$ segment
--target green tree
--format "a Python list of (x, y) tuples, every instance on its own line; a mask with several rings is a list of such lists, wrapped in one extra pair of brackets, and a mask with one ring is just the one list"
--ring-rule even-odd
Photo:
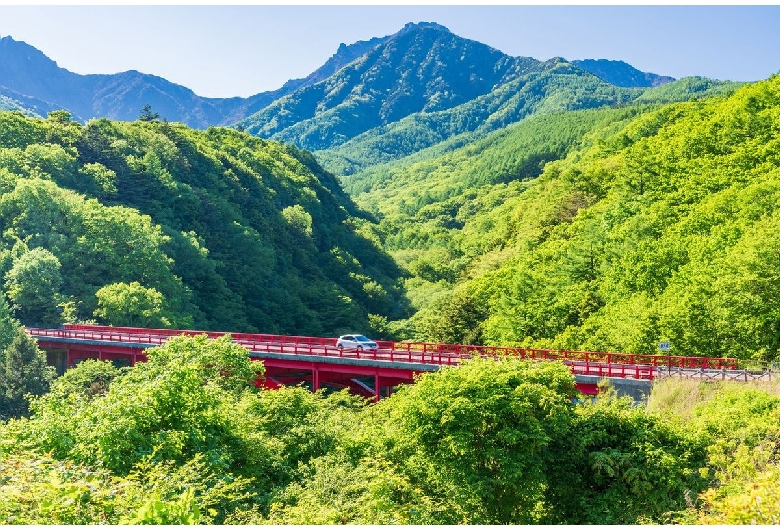
[(380, 406), (388, 407), (387, 426), (393, 440), (393, 460), (429, 497), (449, 500), (458, 507), (458, 513), (450, 513), (446, 522), (476, 524), (525, 524), (537, 521), (536, 507), (542, 499), (546, 484), (543, 461), (551, 441), (565, 437), (573, 416), (570, 400), (575, 393), (573, 375), (564, 365), (549, 363), (538, 364), (515, 359), (487, 360), (477, 358), (454, 368), (444, 368), (439, 373), (422, 375), (414, 385), (404, 388)]
[(114, 197), (118, 191), (116, 186), (117, 180), (117, 176), (114, 171), (99, 163), (89, 163), (83, 165), (80, 174), (92, 182), (91, 188), (100, 196), (105, 197)]
[(72, 118), (72, 114), (65, 110), (57, 110), (48, 113), (48, 119), (56, 122), (62, 124), (67, 124), (71, 122)]
[(137, 120), (145, 122), (151, 122), (158, 121), (160, 117), (159, 113), (153, 112), (150, 104), (145, 104), (142, 109)]
[(392, 462), (377, 453), (358, 458), (354, 457), (355, 445), (350, 445), (350, 451), (336, 450), (314, 460), (307, 466), (312, 475), (302, 482), (294, 482), (281, 493), (274, 498), (268, 518), (259, 523), (286, 525), (333, 525), (344, 524), (367, 525), (411, 525), (440, 524), (447, 520), (445, 511), (453, 509), (450, 499), (431, 498)]
[(642, 407), (637, 407), (631, 398), (616, 398), (613, 391), (600, 396), (597, 403), (579, 405), (575, 410), (576, 414), (567, 431), (550, 443), (544, 456), (547, 480), (545, 495), (546, 511), (540, 522), (548, 524), (640, 524), (644, 522), (666, 523), (672, 512), (686, 510), (688, 502), (707, 486), (707, 474), (700, 471), (707, 466), (706, 442), (686, 428), (647, 413)]
[(86, 359), (76, 366), (68, 370), (54, 381), (50, 393), (58, 399), (66, 401), (76, 397), (90, 399), (102, 396), (107, 392), (112, 381), (126, 372), (119, 368), (109, 361), (100, 361), (96, 359)]
[(701, 497), (705, 504), (700, 511), (694, 524), (707, 525), (780, 525), (780, 469), (775, 465), (736, 487), (732, 486), (725, 492), (719, 492), (717, 488), (713, 488), (705, 492)]
[(482, 328), (482, 322), (487, 316), (486, 304), (468, 292), (462, 291), (456, 291), (449, 302), (441, 311), (436, 322), (428, 332), (431, 340), (438, 342), (454, 344), (469, 344), (477, 345), (483, 343)]
[(35, 416), (29, 427), (29, 434), (41, 449), (88, 464), (102, 466), (122, 475), (127, 473), (146, 456), (154, 455), (154, 462), (171, 461), (182, 464), (202, 453), (207, 456), (207, 464), (217, 470), (230, 468), (241, 452), (241, 446), (235, 435), (235, 418), (231, 412), (242, 393), (251, 390), (255, 379), (263, 374), (262, 364), (250, 361), (247, 350), (226, 336), (212, 340), (201, 334), (196, 337), (173, 337), (162, 346), (148, 350), (148, 361), (137, 365), (125, 375), (113, 379), (105, 395), (95, 397), (74, 391), (65, 400), (59, 391), (30, 403)]
[(312, 237), (312, 217), (301, 205), (297, 204), (296, 205), (287, 207), (282, 210), (282, 215), (290, 226), (303, 236)]
[(0, 492), (0, 519), (8, 524), (37, 525), (142, 524), (204, 524), (221, 523), (220, 511), (223, 506), (230, 506), (234, 510), (246, 502), (247, 480), (231, 477), (219, 478), (210, 473), (201, 456), (176, 467), (169, 462), (153, 463), (147, 459), (138, 464), (127, 477), (121, 477), (101, 469), (75, 464), (71, 461), (55, 459), (48, 455), (13, 447), (4, 447), (0, 459), (0, 471), (5, 479)]
[(17, 330), (20, 326), (19, 321), (14, 317), (10, 307), (4, 294), (0, 293), (0, 350), (3, 350), (9, 346), (13, 341), (15, 339)]
[(27, 334), (24, 328), (17, 327), (14, 339), (2, 352), (0, 371), (0, 418), (4, 419), (25, 416), (29, 413), (27, 395), (39, 396), (48, 392), (51, 384), (56, 375), (55, 369), (46, 363), (46, 355), (39, 349), (35, 340)]
[(59, 259), (49, 251), (43, 248), (36, 248), (25, 253), (14, 261), (12, 268), (5, 274), (5, 285), (9, 298), (13, 304), (14, 311), (18, 319), (27, 325), (55, 326), (60, 323), (60, 316), (57, 309), (61, 298), (59, 290), (62, 284), (61, 265)]
[(13, 316), (4, 296), (0, 295), (0, 419), (25, 416), (29, 413), (26, 394), (37, 396), (47, 393), (56, 374), (54, 368), (47, 365), (45, 354), (38, 349), (36, 341), (29, 336), (19, 322)]
[(164, 298), (160, 292), (153, 288), (146, 288), (137, 282), (125, 283), (120, 282), (102, 287), (96, 292), (97, 306), (93, 315), (110, 325), (154, 328), (165, 327), (170, 324), (163, 315)]

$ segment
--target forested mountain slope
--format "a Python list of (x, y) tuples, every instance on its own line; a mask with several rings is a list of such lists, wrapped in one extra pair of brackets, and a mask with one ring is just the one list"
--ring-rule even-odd
[(543, 73), (556, 65), (557, 61), (543, 62), (530, 58), (512, 57), (483, 44), (456, 36), (443, 27), (433, 24), (409, 24), (404, 29), (323, 81), (284, 97), (238, 124), (253, 134), (283, 140), (310, 150), (324, 149), (339, 145), (363, 132), (398, 121), (414, 113), (433, 113), (452, 108), (485, 95), (519, 77)]
[(572, 61), (573, 64), (592, 73), (601, 79), (614, 85), (627, 88), (634, 87), (656, 87), (676, 80), (669, 76), (662, 76), (655, 74), (646, 72), (642, 72), (630, 65), (622, 61), (618, 61), (602, 59), (597, 60), (591, 59), (585, 60), (576, 60)]
[(41, 117), (28, 109), (21, 103), (11, 98), (4, 96), (0, 95), (0, 111), (18, 111), (26, 115), (30, 116)]
[(353, 180), (351, 176), (366, 170), (373, 173), (378, 165), (409, 157), (417, 160), (421, 151), (434, 147), (433, 153), (452, 150), (485, 137), (489, 133), (533, 116), (574, 110), (640, 103), (685, 101), (692, 98), (729, 93), (742, 84), (699, 78), (686, 78), (654, 88), (632, 89), (618, 88), (563, 60), (551, 60), (546, 63), (544, 71), (522, 76), (499, 87), (487, 94), (449, 110), (417, 113), (391, 124), (372, 129), (338, 146), (314, 152), (319, 162), (329, 170), (340, 176), (348, 176), (347, 183)]
[[(392, 163), (374, 165), (354, 175), (342, 178), (346, 191), (372, 212), (384, 216), (402, 210), (414, 212), (434, 202), (440, 202), (487, 185), (502, 184), (539, 177), (547, 162), (564, 158), (567, 153), (579, 145), (585, 135), (597, 125), (638, 115), (647, 110), (648, 105), (614, 109), (584, 110), (535, 115), (494, 132), (481, 139), (471, 141), (460, 147), (442, 151), (432, 148)], [(407, 205), (401, 207), (398, 200)]]
[[(357, 200), (381, 214), (380, 230), (387, 239), (387, 248), (416, 274), (410, 289), (420, 312), (409, 321), (398, 323), (407, 333), (450, 342), (516, 343), (604, 351), (655, 352), (659, 340), (670, 340), (674, 352), (687, 355), (730, 355), (774, 359), (780, 346), (780, 319), (775, 308), (779, 264), (777, 192), (780, 187), (780, 78), (743, 87), (731, 96), (623, 111), (624, 115), (594, 111), (593, 128), (564, 160), (548, 164), (538, 179), (509, 179), (506, 164), (487, 164), (484, 145), (480, 158), (454, 154), (408, 167), (401, 181), (369, 185), (372, 190)], [(519, 126), (500, 137), (507, 145), (502, 160), (510, 161), (512, 134), (525, 134)], [(481, 188), (450, 184), (457, 175), (485, 183)], [(491, 159), (500, 161), (498, 142)], [(522, 155), (509, 165), (522, 167)]]
[(19, 316), (26, 324), (55, 324), (63, 319), (96, 319), (113, 324), (185, 327), (323, 335), (354, 327), (369, 329), (368, 313), (392, 317), (404, 304), (396, 286), (398, 270), (388, 256), (352, 227), (360, 214), (332, 176), (322, 170), (308, 153), (221, 127), (198, 132), (181, 125), (154, 121), (116, 122), (95, 119), (83, 127), (61, 111), (44, 120), (26, 118), (17, 113), (0, 113), (0, 225), (2, 229), (0, 264), (5, 289)]

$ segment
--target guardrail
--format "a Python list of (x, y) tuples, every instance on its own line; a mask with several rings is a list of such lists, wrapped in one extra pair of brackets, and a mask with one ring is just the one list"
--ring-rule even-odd
[(772, 381), (775, 373), (771, 368), (757, 369), (746, 369), (742, 368), (717, 370), (713, 369), (697, 369), (673, 367), (671, 368), (659, 368), (656, 374), (656, 378), (664, 378), (693, 379), (707, 382), (724, 381), (749, 382), (752, 381)]

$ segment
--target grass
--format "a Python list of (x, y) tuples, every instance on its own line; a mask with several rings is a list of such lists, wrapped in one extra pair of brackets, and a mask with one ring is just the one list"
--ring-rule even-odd
[(754, 381), (748, 382), (726, 381), (706, 382), (688, 379), (669, 378), (655, 380), (647, 404), (647, 412), (676, 417), (684, 422), (693, 418), (696, 406), (713, 398), (718, 389), (725, 385), (746, 385), (766, 392), (775, 396), (780, 396), (780, 379), (769, 381)]

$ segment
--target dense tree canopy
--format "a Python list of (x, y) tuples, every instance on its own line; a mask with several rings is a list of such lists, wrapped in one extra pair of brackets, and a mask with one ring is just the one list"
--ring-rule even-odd
[[(0, 140), (0, 221), (3, 227), (0, 266), (16, 314), (29, 324), (95, 319), (103, 323), (324, 335), (359, 329), (383, 338), (411, 339), (651, 352), (659, 340), (669, 340), (681, 354), (774, 358), (778, 348), (771, 299), (760, 294), (771, 288), (772, 254), (762, 242), (772, 237), (771, 202), (751, 201), (751, 197), (772, 193), (774, 78), (726, 96), (663, 106), (658, 103), (566, 112), (538, 94), (546, 111), (506, 118), (492, 135), (461, 135), (396, 162), (365, 169), (343, 180), (345, 187), (368, 213), (359, 210), (310, 153), (228, 129), (214, 128), (200, 132), (158, 120), (125, 123), (94, 120), (83, 126), (58, 112), (40, 121), (5, 112)], [(727, 94), (735, 87), (699, 79), (663, 87), (668, 95), (644, 99), (658, 102), (717, 91)], [(30, 278), (46, 264), (53, 274), (41, 276), (47, 294), (33, 295)], [(549, 69), (549, 75), (574, 76), (563, 62)], [(720, 210), (746, 206), (737, 216), (719, 218)]]
[[(51, 392), (31, 401), (32, 416), (0, 424), (0, 465), (5, 477), (0, 487), (0, 515), (20, 523), (94, 524), (98, 523), (385, 524), (626, 524), (740, 520), (748, 515), (733, 504), (750, 493), (750, 479), (770, 489), (769, 479), (775, 471), (777, 396), (739, 383), (716, 385), (667, 381), (646, 407), (606, 393), (596, 402), (575, 404), (574, 377), (566, 365), (509, 359), (477, 359), (424, 376), (374, 405), (342, 392), (327, 394), (298, 387), (269, 390), (255, 388), (253, 381), (264, 374), (262, 364), (249, 359), (244, 348), (231, 342), (229, 336), (211, 340), (201, 336), (176, 338), (149, 352), (149, 362), (121, 369), (102, 361), (85, 361), (54, 382)], [(751, 471), (748, 459), (764, 462)], [(675, 396), (682, 392), (694, 398), (687, 401)]]
[[(532, 118), (480, 141), (449, 152), (411, 158), (343, 179), (358, 203), (378, 217), (379, 224), (371, 227), (395, 259), (411, 273), (405, 285), (417, 314), (388, 325), (405, 338), (508, 345), (517, 344), (574, 349), (655, 353), (660, 340), (672, 343), (673, 352), (681, 355), (734, 356), (774, 361), (780, 348), (775, 299), (777, 241), (778, 133), (780, 80), (776, 76), (728, 95), (668, 105), (636, 106)], [(535, 167), (532, 153), (540, 154)]]
[(98, 119), (83, 126), (69, 119), (66, 113), (53, 113), (43, 121), (8, 112), (0, 114), (0, 272), (17, 316), (28, 324), (56, 325), (66, 319), (91, 320), (114, 324), (324, 335), (357, 329), (369, 330), (376, 317), (392, 319), (404, 314), (405, 303), (399, 284), (400, 271), (378, 246), (359, 232), (361, 213), (342, 191), (334, 177), (322, 170), (307, 152), (219, 127), (200, 132), (155, 119), (124, 123)]
[(39, 349), (35, 340), (27, 334), (25, 330), (14, 316), (4, 296), (0, 296), (0, 420), (25, 416), (29, 413), (27, 395), (39, 396), (49, 392), (51, 384), (55, 377), (55, 369), (47, 364), (46, 354)]

